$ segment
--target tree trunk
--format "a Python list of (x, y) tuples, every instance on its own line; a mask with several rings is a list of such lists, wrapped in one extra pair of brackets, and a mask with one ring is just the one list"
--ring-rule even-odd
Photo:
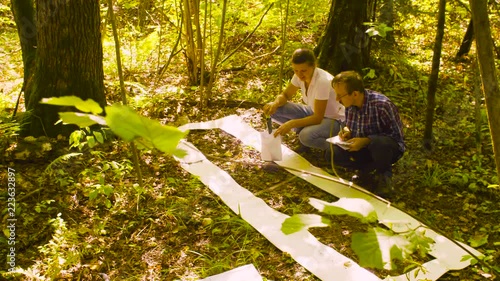
[(446, 0), (440, 0), (439, 3), (438, 19), (438, 23), (435, 43), (433, 52), (433, 57), (431, 74), (429, 78), (428, 86), (427, 101), (426, 119), (423, 142), (425, 148), (429, 150), (432, 148), (432, 132), (433, 120), (435, 108), (435, 97), (437, 86), (440, 62), (442, 43), (444, 35), (445, 19)]
[(35, 60), (35, 68), (32, 79), (26, 86), (25, 97), (27, 111), (30, 111), (28, 122), (23, 125), (23, 134), (36, 136), (45, 135), (52, 137), (62, 134), (67, 135), (75, 128), (65, 125), (53, 125), (59, 119), (57, 111), (67, 111), (67, 109), (54, 106), (39, 104), (42, 98), (76, 95), (84, 99), (93, 99), (104, 107), (105, 103), (103, 76), (103, 56), (100, 32), (100, 20), (99, 1), (93, 0), (36, 0), (37, 12), (37, 52)]
[(500, 180), (500, 114), (498, 114), (498, 110), (500, 107), (500, 91), (497, 78), (494, 58), (493, 43), (487, 9), (487, 0), (470, 0), (470, 4), (472, 12), (472, 16), (474, 23), (474, 31), (476, 39), (476, 47), (479, 61), (481, 78), (485, 95), (485, 99), (488, 115), (489, 125), (492, 138), (493, 148), (497, 170), (498, 177)]
[(338, 73), (345, 70), (355, 70), (361, 73), (362, 68), (368, 63), (369, 53), (369, 37), (365, 32), (366, 28), (363, 23), (371, 20), (369, 11), (372, 6), (369, 0), (338, 0), (332, 2), (327, 25), (317, 47), (315, 48), (315, 52), (318, 58), (318, 63), (320, 67), (334, 74)]
[(195, 21), (193, 18), (194, 14), (194, 10), (199, 10), (199, 8), (195, 8), (197, 0), (183, 0), (183, 11), (184, 25), (186, 29), (185, 38), (186, 45), (186, 49), (185, 54), (189, 80), (189, 84), (193, 86), (199, 85), (199, 78), (198, 71), (199, 67), (198, 48), (195, 41), (195, 34), (196, 30), (200, 28), (195, 26), (196, 29), (192, 29)]
[(24, 70), (24, 74), (23, 91), (28, 81), (31, 77), (35, 61), (37, 42), (37, 32), (34, 17), (34, 8), (32, 0), (11, 0), (11, 8), (13, 13), (17, 28), (21, 46)]
[(459, 49), (455, 57), (455, 60), (458, 60), (469, 53), (474, 37), (474, 35), (473, 20), (471, 19), (468, 26), (465, 34)]

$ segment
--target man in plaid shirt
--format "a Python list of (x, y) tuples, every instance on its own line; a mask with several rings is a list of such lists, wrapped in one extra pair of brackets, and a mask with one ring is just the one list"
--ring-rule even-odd
[(345, 126), (339, 133), (339, 138), (349, 144), (344, 148), (334, 145), (334, 164), (345, 167), (359, 170), (359, 174), (353, 179), (364, 187), (368, 187), (368, 183), (372, 184), (369, 189), (380, 196), (387, 197), (392, 195), (392, 165), (401, 158), (405, 150), (405, 144), (403, 138), (402, 122), (396, 106), (384, 95), (364, 88), (362, 78), (356, 71), (345, 71), (335, 76), (331, 83), (337, 95), (336, 99), (347, 108), (345, 112), (346, 119)]

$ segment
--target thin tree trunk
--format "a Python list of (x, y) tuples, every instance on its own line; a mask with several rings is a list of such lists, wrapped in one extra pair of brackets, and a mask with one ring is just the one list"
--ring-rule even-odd
[[(125, 91), (124, 78), (122, 69), (121, 56), (121, 52), (120, 43), (117, 30), (116, 23), (113, 11), (113, 0), (108, 0), (108, 4), (110, 11), (110, 19), (112, 26), (113, 33), (113, 37), (115, 42), (115, 49), (117, 65), (117, 70), (119, 75), (120, 87), (120, 91), (122, 99), (122, 103), (127, 106), (127, 100)], [(136, 146), (133, 140), (130, 145), (132, 149), (133, 155), (133, 160), (135, 168), (137, 173), (139, 184), (143, 188), (143, 180), (142, 173), (139, 162), (139, 153)], [(137, 206), (139, 206), (139, 202), (140, 196), (138, 196)]]
[(78, 0), (69, 1), (63, 0), (37, 0), (37, 49), (33, 79), (26, 84), (26, 109), (30, 111), (29, 122), (23, 125), (23, 134), (36, 136), (45, 135), (53, 137), (59, 134), (69, 135), (76, 127), (70, 126), (54, 125), (59, 118), (58, 111), (66, 111), (67, 109), (39, 103), (42, 98), (76, 95), (85, 100), (91, 98), (104, 107), (105, 103), (104, 91), (103, 56), (100, 32), (100, 7), (98, 1)]
[(478, 71), (479, 71), (478, 61), (476, 57), (472, 66), (474, 75), (473, 80), (473, 90), (475, 102), (474, 106), (475, 120), (475, 128), (476, 132), (475, 133), (476, 145), (477, 153), (482, 154), (482, 146), (481, 142), (482, 136), (481, 132), (482, 122), (482, 117), (481, 110), (482, 106), (481, 104), (481, 100), (483, 96), (481, 90), (481, 79)]
[(444, 37), (445, 17), (446, 0), (439, 0), (438, 24), (435, 43), (433, 57), (431, 74), (429, 78), (428, 86), (427, 99), (427, 103), (426, 118), (423, 142), (424, 148), (431, 150), (432, 148), (432, 130), (435, 107), (435, 98), (437, 86), (439, 71), (443, 37)]
[[(283, 81), (284, 63), (286, 51), (285, 44), (286, 46), (286, 37), (288, 21), (289, 5), (289, 0), (287, 0), (286, 5), (285, 13), (285, 17), (284, 21), (282, 25), (282, 39), (281, 54), (280, 65), (279, 80), (279, 84), (278, 93), (282, 92)], [(280, 10), (282, 11), (281, 7), (280, 5)]]
[(469, 53), (474, 37), (474, 32), (473, 21), (472, 18), (469, 22), (467, 29), (459, 49), (455, 57), (455, 60), (458, 60)]
[(213, 84), (214, 86), (215, 76), (215, 72), (216, 74), (218, 60), (222, 49), (222, 45), (224, 38), (225, 19), (226, 15), (227, 7), (227, 1), (229, 0), (223, 0), (222, 16), (219, 37), (218, 46), (213, 61), (208, 85), (206, 89), (204, 98), (202, 100), (202, 107), (206, 106), (210, 100), (211, 99)]
[(476, 46), (479, 62), (482, 83), (484, 91), (489, 123), (493, 146), (493, 152), (494, 152), (498, 178), (500, 179), (500, 114), (498, 114), (498, 110), (500, 107), (500, 93), (499, 84), (497, 78), (494, 58), (493, 43), (487, 9), (487, 0), (470, 0), (470, 4), (472, 12), (472, 16), (474, 23), (474, 31), (476, 38)]
[(191, 5), (191, 0), (183, 0), (184, 6), (184, 22), (186, 30), (186, 53), (185, 53), (189, 79), (191, 85), (198, 85), (199, 81), (198, 76), (198, 67), (197, 48), (195, 43), (194, 36), (192, 14), (193, 13)]

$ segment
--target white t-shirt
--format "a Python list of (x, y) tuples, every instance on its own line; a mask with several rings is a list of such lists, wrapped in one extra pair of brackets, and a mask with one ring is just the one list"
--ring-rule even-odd
[(329, 100), (328, 101), (324, 116), (328, 118), (344, 121), (345, 119), (345, 107), (336, 100), (336, 94), (334, 90), (331, 86), (331, 81), (333, 80), (333, 76), (325, 70), (316, 67), (307, 92), (306, 93), (305, 82), (301, 81), (295, 73), (290, 82), (295, 86), (301, 89), (302, 97), (303, 102), (311, 107), (314, 112), (314, 101), (317, 100)]

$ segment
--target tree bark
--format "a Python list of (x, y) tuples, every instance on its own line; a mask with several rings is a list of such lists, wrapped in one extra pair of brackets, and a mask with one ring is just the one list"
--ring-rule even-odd
[(45, 135), (52, 137), (62, 134), (67, 135), (76, 127), (58, 125), (54, 125), (59, 118), (58, 111), (67, 111), (67, 109), (54, 106), (39, 104), (42, 98), (72, 95), (78, 96), (83, 99), (93, 99), (104, 107), (105, 103), (104, 91), (103, 56), (100, 31), (100, 22), (99, 1), (93, 0), (36, 0), (37, 12), (37, 52), (35, 60), (35, 68), (32, 79), (26, 86), (25, 96), (26, 108), (30, 112), (28, 122), (23, 125), (23, 134), (36, 136)]
[(433, 53), (432, 69), (428, 84), (427, 101), (426, 118), (423, 142), (425, 148), (429, 150), (432, 148), (432, 132), (433, 120), (435, 108), (435, 98), (437, 86), (439, 71), (443, 37), (444, 37), (445, 18), (446, 0), (440, 0), (439, 3), (438, 19), (438, 23), (435, 43)]
[(500, 180), (500, 114), (497, 113), (500, 106), (500, 91), (497, 78), (494, 58), (493, 43), (487, 9), (487, 0), (470, 0), (470, 4), (472, 12), (472, 18), (474, 22), (474, 31), (476, 39), (476, 48), (479, 61), (480, 71), (483, 88), (488, 115), (489, 124), (492, 140), (498, 177)]
[(371, 20), (370, 14), (372, 6), (370, 0), (338, 0), (332, 2), (327, 25), (317, 47), (315, 48), (315, 52), (318, 58), (318, 63), (320, 67), (334, 74), (338, 73), (345, 70), (355, 70), (361, 73), (362, 68), (368, 63), (369, 53), (369, 37), (365, 32), (366, 28), (363, 23)]
[(469, 22), (467, 29), (459, 49), (455, 57), (455, 60), (460, 60), (463, 56), (468, 54), (470, 50), (474, 36), (473, 20), (471, 19)]
[(199, 85), (199, 81), (198, 72), (199, 68), (198, 47), (195, 41), (195, 34), (196, 30), (193, 29), (194, 22), (193, 17), (193, 10), (200, 10), (195, 8), (196, 2), (198, 1), (192, 0), (183, 0), (183, 13), (184, 25), (186, 29), (185, 37), (186, 45), (186, 49), (185, 54), (189, 80), (189, 84), (193, 86)]
[(32, 0), (11, 0), (11, 9), (13, 13), (17, 28), (21, 46), (24, 70), (23, 77), (24, 79), (23, 86), (24, 91), (27, 82), (32, 76), (35, 59), (37, 43), (37, 31), (34, 16), (34, 8)]

